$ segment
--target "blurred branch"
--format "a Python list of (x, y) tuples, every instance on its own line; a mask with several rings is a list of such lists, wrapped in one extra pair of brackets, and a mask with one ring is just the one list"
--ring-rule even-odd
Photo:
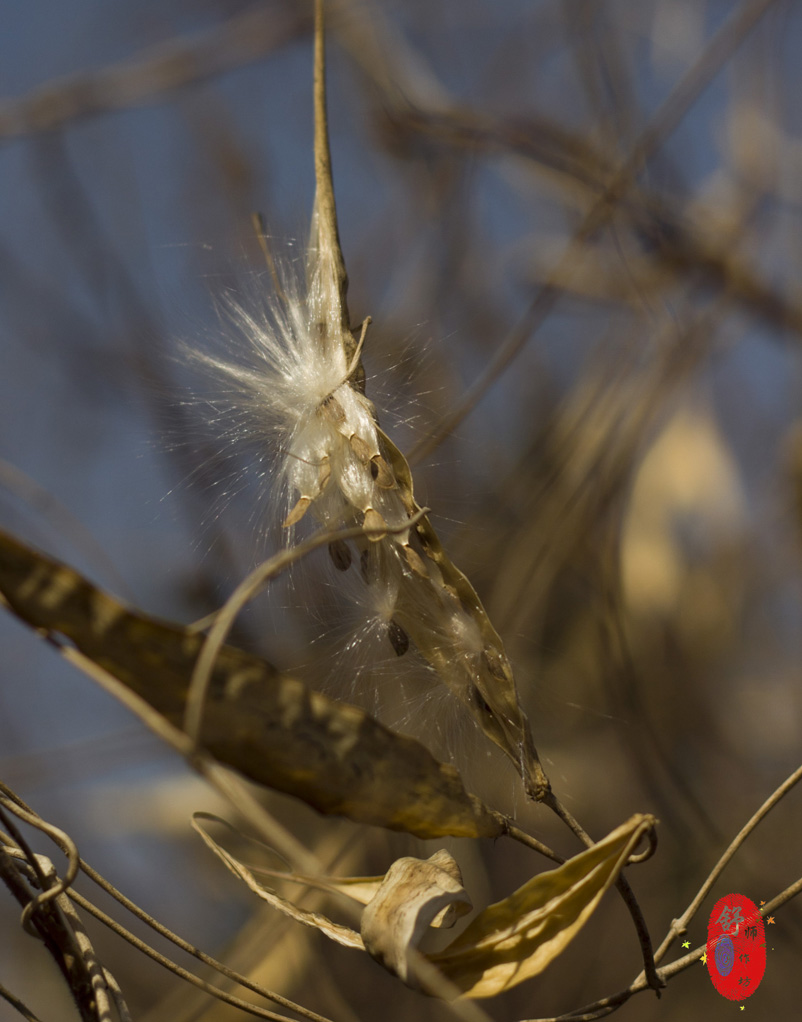
[(80, 868), (92, 881), (153, 930), (185, 952), (231, 981), (266, 999), (270, 1000), (315, 1022), (329, 1022), (326, 1018), (279, 994), (269, 990), (227, 966), (181, 938), (129, 899), (87, 863), (81, 859)]
[(417, 461), (430, 455), (473, 410), (500, 376), (506, 371), (553, 310), (559, 299), (563, 281), (570, 279), (584, 243), (603, 227), (630, 189), (647, 162), (679, 124), (689, 108), (743, 41), (774, 0), (744, 0), (730, 18), (712, 38), (703, 52), (681, 79), (642, 131), (627, 155), (588, 211), (543, 284), (538, 289), (526, 313), (504, 340), (483, 372), (466, 391), (460, 402), (412, 452), (410, 461)]
[[(70, 896), (80, 906), (113, 932), (128, 942), (136, 949), (175, 975), (219, 1000), (257, 1018), (267, 1019), (273, 1022), (289, 1022), (289, 1017), (252, 1004), (225, 991), (207, 982), (175, 963), (129, 931), (81, 895), (73, 891)], [(322, 1019), (322, 1016), (316, 1016), (312, 1012), (312, 1017)]]
[[(733, 246), (706, 228), (704, 215), (696, 211), (693, 223), (680, 212), (670, 198), (646, 188), (632, 186), (618, 201), (618, 206), (629, 219), (639, 241), (645, 246), (644, 261), (658, 263), (650, 283), (653, 288), (670, 281), (677, 273), (697, 273), (715, 287), (725, 289), (752, 314), (778, 329), (789, 329), (802, 337), (802, 305), (790, 295), (782, 293), (733, 252)], [(400, 129), (430, 135), (440, 144), (483, 152), (512, 153), (560, 175), (563, 192), (574, 190), (579, 183), (595, 194), (605, 195), (605, 181), (609, 180), (610, 159), (597, 147), (545, 118), (530, 117), (512, 122), (484, 115), (474, 110), (452, 108), (441, 113), (415, 109), (388, 111), (388, 116)], [(575, 292), (575, 259), (569, 273), (557, 277), (547, 274), (547, 283), (561, 291)]]
[(296, 7), (291, 11), (261, 2), (211, 30), (192, 38), (171, 40), (146, 49), (130, 60), (96, 71), (76, 74), (46, 83), (23, 97), (0, 100), (0, 140), (57, 129), (76, 119), (160, 101), (165, 93), (200, 82), (256, 61), (307, 31), (309, 27), (309, 15)]

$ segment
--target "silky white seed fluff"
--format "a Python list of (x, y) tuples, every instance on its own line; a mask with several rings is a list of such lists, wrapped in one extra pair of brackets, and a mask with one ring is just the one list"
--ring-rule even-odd
[[(221, 391), (208, 405), (221, 439), (235, 443), (242, 440), (274, 463), (274, 485), (284, 493), (285, 515), (303, 498), (309, 503), (321, 523), (332, 528), (358, 520), (380, 501), (381, 495), (371, 473), (371, 458), (379, 457), (379, 443), (370, 402), (351, 385), (342, 339), (319, 326), (320, 296), (305, 295), (303, 285), (290, 272), (281, 283), (282, 299), (267, 300), (249, 295), (247, 304), (230, 293), (223, 296), (221, 312), (231, 348), (223, 355), (192, 352), (190, 356), (216, 378)], [(289, 543), (293, 534), (288, 528), (284, 534)], [(300, 507), (293, 520), (300, 520)]]

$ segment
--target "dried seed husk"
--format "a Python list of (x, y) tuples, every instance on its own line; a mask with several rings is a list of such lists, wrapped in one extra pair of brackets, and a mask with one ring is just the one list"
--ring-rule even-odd
[(284, 520), (283, 524), (283, 528), (289, 528), (296, 524), (301, 520), (306, 513), (312, 502), (311, 498), (302, 495), (298, 500), (290, 512)]
[(404, 544), (402, 548), (406, 562), (412, 572), (419, 577), (424, 579), (429, 578), (429, 573), (423, 560), (409, 544)]
[(396, 485), (395, 477), (386, 461), (380, 454), (376, 454), (371, 459), (371, 463), (375, 472), (374, 478), (378, 487), (384, 489), (393, 489)]
[(371, 460), (371, 454), (370, 449), (365, 441), (357, 434), (353, 434), (349, 438), (350, 445), (359, 460), (366, 464), (370, 464)]
[[(540, 764), (525, 714), (521, 709), (514, 677), (501, 642), (469, 580), (448, 559), (430, 522), (424, 516), (416, 530), (424, 553), (438, 569), (442, 587), (455, 591), (468, 616), (481, 635), (484, 648), (501, 661), (499, 672), (486, 673), (478, 659), (472, 680), (483, 692), (490, 714), (474, 704), (471, 711), (487, 736), (505, 752), (521, 772), (528, 794), (541, 800), (549, 790), (549, 782)], [(351, 328), (346, 299), (348, 280), (338, 232), (326, 114), (324, 45), (322, 25), (319, 21), (315, 46), (315, 167), (316, 187), (308, 272), (311, 293), (320, 307), (314, 310), (327, 324), (330, 337), (340, 337), (347, 364), (356, 359), (356, 371), (353, 377), (354, 389), (364, 396), (364, 374)], [(410, 612), (403, 626), (423, 655), (458, 696), (464, 698), (464, 676), (455, 676), (453, 651), (443, 650), (444, 623), (431, 624)], [(378, 452), (367, 447), (369, 458), (379, 454), (396, 484), (394, 488), (408, 517), (420, 510), (414, 498), (412, 478), (407, 460), (378, 426), (372, 406), (368, 407), (381, 448)], [(425, 582), (414, 568), (405, 584), (415, 587), (427, 585), (426, 604), (437, 605), (437, 583), (433, 578)], [(458, 662), (466, 663), (466, 650), (453, 650)], [(371, 507), (365, 515), (365, 526), (377, 514)], [(374, 544), (381, 541), (380, 534), (369, 537)], [(374, 478), (381, 489), (382, 472)], [(315, 10), (322, 18), (322, 5)], [(468, 659), (476, 659), (470, 649)]]
[(386, 532), (378, 530), (386, 529), (387, 523), (381, 514), (373, 508), (369, 508), (365, 513), (363, 522), (364, 528), (371, 531), (367, 537), (370, 542), (376, 543), (382, 541), (386, 536)]
[[(426, 598), (426, 589), (415, 589), (428, 583), (410, 563), (408, 544), (403, 552), (414, 574), (399, 591), (396, 617), (416, 647), (435, 669), (443, 680), (466, 704), (488, 738), (501, 748), (520, 771), (526, 788), (531, 797), (540, 800), (549, 792), (549, 782), (540, 764), (532, 738), (528, 720), (520, 705), (514, 676), (500, 637), (493, 627), (478, 596), (467, 578), (449, 559), (427, 515), (415, 524), (415, 532), (431, 568), (427, 572), (430, 596)], [(443, 621), (447, 621), (456, 604), (476, 628), (481, 639), (482, 657), (456, 656), (443, 640), (445, 627), (436, 627), (418, 609), (424, 596), (433, 607), (440, 600)], [(383, 452), (397, 480), (400, 496), (407, 513), (412, 515), (421, 510), (414, 498), (411, 471), (403, 455), (388, 437), (377, 427)], [(483, 695), (482, 704), (466, 699), (465, 669), (472, 662), (470, 681)]]

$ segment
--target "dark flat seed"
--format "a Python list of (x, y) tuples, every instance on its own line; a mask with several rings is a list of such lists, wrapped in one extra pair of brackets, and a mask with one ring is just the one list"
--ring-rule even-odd
[(410, 642), (408, 635), (394, 620), (390, 620), (388, 627), (388, 638), (397, 656), (402, 656), (407, 652)]
[(328, 547), (329, 553), (336, 568), (340, 571), (347, 571), (352, 562), (352, 556), (350, 548), (345, 541), (337, 539), (331, 542)]

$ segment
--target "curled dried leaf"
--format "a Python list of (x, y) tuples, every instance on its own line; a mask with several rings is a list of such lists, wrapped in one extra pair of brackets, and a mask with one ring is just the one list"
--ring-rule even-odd
[(422, 955), (418, 946), (430, 926), (449, 926), (472, 908), (456, 861), (443, 849), (425, 860), (407, 857), (395, 861), (383, 878), (305, 878), (300, 875), (267, 870), (268, 875), (311, 884), (321, 889), (343, 893), (364, 904), (359, 935), (315, 913), (304, 912), (260, 884), (247, 867), (223, 850), (196, 824), (206, 842), (228, 867), (261, 897), (282, 912), (320, 930), (330, 938), (364, 950), (407, 985), (433, 995), (476, 999), (495, 996), (540, 973), (562, 952), (587, 921), (640, 842), (657, 822), (651, 815), (636, 815), (589, 849), (554, 869), (537, 875), (505, 899), (484, 909), (443, 952)]
[(360, 929), (365, 948), (374, 958), (408, 984), (414, 985), (414, 965), (410, 968), (409, 951), (416, 948), (429, 926), (449, 926), (472, 909), (472, 904), (462, 885), (459, 869), (453, 857), (446, 850), (440, 850), (426, 860), (409, 857), (398, 859), (389, 869), (378, 891), (363, 911)]

